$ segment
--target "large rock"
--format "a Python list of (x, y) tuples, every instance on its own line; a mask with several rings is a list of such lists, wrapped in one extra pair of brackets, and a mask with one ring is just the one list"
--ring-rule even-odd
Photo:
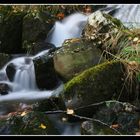
[(30, 49), (30, 54), (35, 55), (42, 51), (50, 49), (48, 50), (55, 50), (56, 49), (55, 45), (52, 44), (47, 42), (39, 42), (34, 45), (33, 46), (31, 50)]
[(36, 79), (36, 81), (38, 88), (42, 90), (47, 89), (52, 89), (56, 87), (58, 85), (59, 81), (56, 73), (54, 67), (53, 63), (53, 59), (52, 56), (49, 55), (49, 53), (46, 53), (46, 54), (40, 57), (38, 57), (33, 60), (34, 64)]
[[(123, 86), (124, 84), (124, 80), (126, 80), (125, 68), (123, 62), (117, 61), (113, 61), (109, 62), (106, 62), (97, 66), (91, 68), (87, 70), (86, 70), (78, 76), (74, 78), (65, 85), (65, 90), (63, 94), (64, 99), (67, 101), (67, 106), (71, 108), (75, 108), (85, 106), (107, 100), (114, 99), (126, 101), (131, 101), (135, 99), (136, 97), (135, 93), (127, 93), (129, 92), (129, 88), (127, 86), (127, 84), (125, 81), (125, 87)], [(126, 89), (127, 87), (128, 89), (127, 88), (127, 92)], [(84, 109), (83, 112), (84, 114)]]
[(123, 46), (121, 46), (123, 41), (125, 41), (125, 39), (124, 39), (126, 36), (124, 30), (125, 29), (126, 29), (122, 23), (117, 19), (111, 16), (100, 11), (97, 11), (90, 15), (89, 15), (87, 23), (82, 33), (82, 37), (93, 42), (93, 44), (94, 44), (104, 50), (113, 51), (111, 52), (115, 53)]
[(23, 53), (25, 51), (22, 48), (22, 25), (24, 14), (24, 13), (17, 12), (17, 13), (12, 12), (8, 15), (3, 15), (2, 23), (1, 21), (0, 24), (0, 32), (1, 30), (0, 35), (0, 52), (4, 53), (11, 54)]
[[(86, 121), (82, 123), (81, 128), (81, 133), (84, 135), (121, 135), (119, 134), (126, 135), (135, 135), (139, 130), (139, 117), (140, 117), (139, 113), (135, 111), (136, 109), (137, 108), (133, 105), (129, 103), (124, 102), (112, 101), (108, 101), (106, 102), (105, 102), (101, 105), (100, 106), (95, 114), (93, 114), (93, 121)], [(111, 128), (114, 128), (118, 131), (116, 131)], [(107, 126), (103, 124), (107, 124), (109, 126)], [(96, 120), (99, 120), (97, 123)]]
[(39, 102), (34, 105), (34, 110), (37, 111), (42, 111), (40, 112), (49, 111), (53, 111), (62, 110), (66, 110), (65, 102), (63, 100), (61, 96), (57, 97), (51, 97), (48, 99), (47, 99), (41, 101), (37, 101)]
[(57, 72), (64, 81), (67, 81), (71, 79), (75, 76), (77, 75), (86, 69), (91, 67), (99, 63), (103, 62), (103, 57), (101, 57), (101, 53), (100, 49), (98, 49), (92, 44), (91, 43), (81, 39), (75, 38), (77, 39), (71, 39), (67, 40), (64, 42), (62, 47), (54, 53), (54, 58), (53, 56), (55, 70), (57, 71)]
[(38, 18), (36, 18), (33, 16), (28, 15), (24, 17), (23, 24), (23, 30), (22, 34), (23, 46), (27, 51), (29, 53), (31, 52), (32, 54), (32, 50), (34, 50), (38, 44), (38, 43), (42, 43), (44, 42), (46, 38), (48, 33), (53, 26), (53, 23), (51, 22), (47, 22), (47, 19), (44, 18), (44, 15), (42, 18), (40, 15), (39, 13)]
[(15, 65), (12, 63), (10, 63), (6, 68), (6, 73), (9, 80), (12, 81), (14, 80), (14, 78), (16, 71)]
[(0, 83), (0, 93), (1, 95), (5, 95), (9, 93), (9, 91), (11, 91), (12, 90), (8, 84), (4, 83)]

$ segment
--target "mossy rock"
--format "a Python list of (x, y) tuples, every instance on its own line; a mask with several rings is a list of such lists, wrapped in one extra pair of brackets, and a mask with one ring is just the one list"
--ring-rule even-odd
[(0, 52), (10, 54), (24, 53), (24, 49), (22, 49), (22, 28), (23, 18), (25, 15), (25, 14), (21, 12), (16, 12), (18, 13), (11, 12), (11, 14), (4, 16), (1, 22), (0, 23), (0, 28), (1, 32), (0, 33)]
[(54, 67), (56, 71), (60, 76), (64, 82), (65, 82), (71, 79), (77, 75), (79, 74), (86, 69), (98, 64), (98, 63), (102, 63), (105, 60), (102, 56), (101, 58), (102, 54), (99, 48), (98, 50), (95, 46), (89, 42), (82, 39), (74, 38), (76, 39), (70, 39), (65, 41), (60, 49), (55, 52), (53, 57), (54, 63)]
[[(22, 113), (17, 114), (10, 117), (5, 121), (6, 120), (2, 120), (1, 124), (0, 122), (1, 128), (5, 126), (3, 129), (3, 132), (5, 128), (5, 131), (4, 133), (6, 133), (6, 129), (7, 129), (7, 133), (11, 135), (58, 135), (59, 133), (59, 132), (55, 126), (53, 124), (48, 118), (45, 113), (41, 112), (32, 112), (34, 111), (25, 113), (25, 115), (22, 115)], [(2, 132), (1, 133), (2, 135)]]
[[(95, 120), (99, 120), (101, 122), (91, 121), (87, 121), (82, 123), (81, 128), (81, 133), (84, 135), (88, 135), (86, 134), (93, 135), (131, 135), (135, 135), (139, 130), (139, 118), (140, 116), (138, 112), (135, 112), (135, 107), (131, 104), (130, 103), (114, 101), (113, 100), (111, 101), (107, 101), (99, 105), (100, 107), (97, 111), (93, 116), (94, 121)], [(111, 126), (115, 128), (119, 133), (115, 132), (114, 130), (110, 128)], [(103, 125), (105, 124), (109, 125), (107, 126)]]
[(123, 87), (125, 78), (126, 78), (125, 69), (124, 63), (119, 61), (109, 61), (111, 62), (106, 62), (102, 64), (98, 65), (86, 70), (82, 73), (65, 84), (65, 89), (63, 94), (62, 94), (64, 99), (67, 101), (67, 106), (70, 107), (75, 108), (84, 106), (99, 102), (108, 100), (113, 99), (121, 100), (126, 101), (130, 101), (134, 100), (136, 96), (135, 95), (134, 93), (128, 93), (129, 91), (125, 89), (129, 87)]

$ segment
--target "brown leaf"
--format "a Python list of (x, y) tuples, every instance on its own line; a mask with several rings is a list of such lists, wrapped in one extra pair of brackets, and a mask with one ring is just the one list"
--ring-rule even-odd
[(109, 127), (111, 128), (119, 128), (119, 124), (114, 124)]

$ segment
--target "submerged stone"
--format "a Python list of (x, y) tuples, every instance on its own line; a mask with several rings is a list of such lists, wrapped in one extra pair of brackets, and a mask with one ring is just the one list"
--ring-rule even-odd
[(9, 85), (5, 83), (0, 83), (0, 93), (1, 95), (5, 95), (9, 93), (10, 90), (11, 92), (11, 89)]

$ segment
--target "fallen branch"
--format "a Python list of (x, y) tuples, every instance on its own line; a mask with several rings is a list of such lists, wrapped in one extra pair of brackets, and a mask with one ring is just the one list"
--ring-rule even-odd
[(44, 113), (47, 114), (53, 114), (66, 113), (67, 115), (70, 115), (74, 117), (78, 118), (82, 120), (84, 119), (85, 120), (92, 121), (100, 123), (105, 126), (106, 126), (117, 133), (117, 134), (122, 135), (117, 129), (111, 127), (107, 124), (99, 120), (95, 119), (82, 116), (80, 116), (75, 114), (67, 114), (67, 112), (68, 111), (58, 110), (56, 111), (48, 111)]

